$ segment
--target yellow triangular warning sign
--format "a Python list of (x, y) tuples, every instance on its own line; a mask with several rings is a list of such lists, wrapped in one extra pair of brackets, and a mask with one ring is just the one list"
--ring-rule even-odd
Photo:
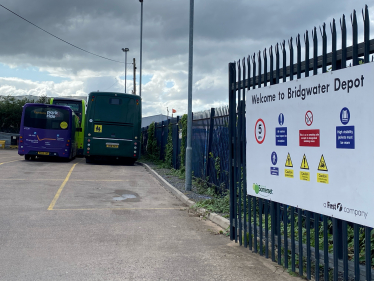
[(323, 155), (322, 155), (319, 163), (318, 170), (323, 171), (328, 171), (326, 163)]
[(309, 169), (308, 163), (306, 158), (305, 154), (304, 154), (300, 168), (303, 169)]
[(293, 165), (291, 159), (290, 154), (288, 153), (285, 165), (287, 167), (293, 167)]

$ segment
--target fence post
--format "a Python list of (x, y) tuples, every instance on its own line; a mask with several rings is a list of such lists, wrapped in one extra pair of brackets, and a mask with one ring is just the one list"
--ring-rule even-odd
[(154, 137), (156, 141), (156, 145), (158, 146), (157, 139), (157, 122), (155, 122), (154, 131)]
[[(165, 157), (166, 155), (166, 146), (168, 143), (169, 130), (169, 126), (171, 122), (171, 119), (167, 119), (167, 123), (166, 127), (167, 125), (166, 133), (167, 133), (166, 137), (165, 152)], [(166, 159), (164, 156), (164, 160)]]
[(176, 145), (176, 150), (175, 148), (176, 158), (175, 156), (176, 161), (175, 165), (175, 169), (179, 169), (180, 165), (178, 164), (180, 164), (179, 157), (179, 132), (180, 128), (179, 124), (180, 118), (181, 117), (177, 116), (177, 122), (176, 126), (177, 130)]
[(236, 217), (235, 206), (236, 195), (234, 191), (235, 191), (235, 181), (234, 179), (235, 171), (233, 158), (234, 154), (233, 143), (233, 139), (235, 132), (235, 121), (236, 117), (235, 110), (235, 87), (232, 89), (235, 78), (235, 62), (233, 63), (229, 63), (228, 67), (229, 77), (229, 137), (229, 180), (230, 202), (230, 239), (233, 240), (236, 238), (236, 225), (234, 225), (235, 217)]
[(364, 23), (364, 62), (367, 63), (369, 62), (370, 48), (370, 23), (368, 10), (368, 6), (366, 4), (365, 7), (365, 11), (366, 12), (362, 11)]
[(206, 167), (205, 171), (206, 171), (205, 177), (209, 177), (210, 175), (210, 165), (211, 161), (210, 157), (210, 153), (212, 150), (212, 143), (213, 137), (214, 123), (215, 109), (213, 108), (211, 108), (210, 119), (210, 123), (209, 134), (208, 143), (207, 156)]

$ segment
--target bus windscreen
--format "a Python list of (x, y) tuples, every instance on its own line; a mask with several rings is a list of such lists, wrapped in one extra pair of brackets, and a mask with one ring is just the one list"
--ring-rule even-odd
[[(95, 101), (94, 121), (98, 121), (107, 122), (124, 123), (133, 124), (137, 119), (139, 107), (138, 109), (134, 98), (120, 97), (114, 97), (102, 96), (98, 95)], [(110, 112), (110, 114), (107, 113)]]
[(68, 128), (69, 120), (69, 113), (67, 110), (61, 109), (42, 107), (38, 107), (30, 106), (25, 109), (24, 127), (37, 128), (44, 129), (61, 130), (65, 130)]
[(56, 105), (66, 106), (70, 107), (77, 115), (81, 115), (82, 109), (82, 108), (81, 102), (76, 102), (60, 101), (56, 100), (52, 103)]

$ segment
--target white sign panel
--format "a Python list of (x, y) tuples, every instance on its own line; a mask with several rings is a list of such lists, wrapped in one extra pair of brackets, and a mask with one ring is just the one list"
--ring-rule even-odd
[(367, 64), (296, 80), (249, 91), (247, 95), (247, 164), (248, 194), (364, 225), (374, 227), (374, 63)]

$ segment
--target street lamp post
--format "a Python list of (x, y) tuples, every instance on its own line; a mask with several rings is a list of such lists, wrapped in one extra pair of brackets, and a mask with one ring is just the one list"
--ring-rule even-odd
[(125, 52), (125, 93), (127, 93), (126, 85), (127, 75), (127, 53), (129, 50), (129, 48), (122, 48), (122, 51)]
[(186, 149), (185, 178), (185, 191), (191, 191), (192, 183), (192, 91), (193, 69), (193, 37), (194, 15), (194, 0), (190, 0), (190, 8), (189, 31), (189, 54), (188, 77), (188, 109), (187, 132), (187, 145)]
[(139, 0), (139, 1), (141, 4), (141, 21), (140, 38), (140, 70), (139, 87), (139, 96), (141, 97), (142, 78), (142, 40), (143, 22), (143, 0)]

